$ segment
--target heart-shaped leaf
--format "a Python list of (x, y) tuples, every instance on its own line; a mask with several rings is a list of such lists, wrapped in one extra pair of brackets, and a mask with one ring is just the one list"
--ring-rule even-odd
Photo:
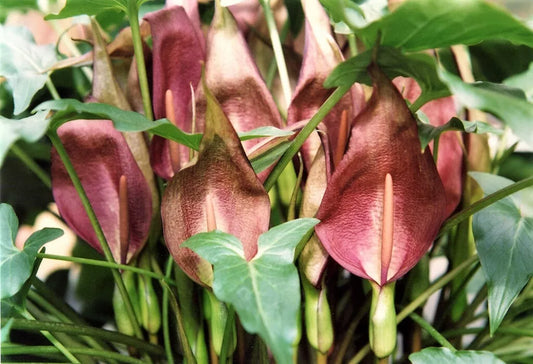
[(30, 276), (32, 272), (34, 262), (39, 249), (46, 243), (56, 239), (63, 235), (63, 230), (55, 228), (45, 228), (35, 232), (29, 237), (25, 243), (22, 251), (16, 248), (14, 244), (18, 228), (18, 220), (12, 207), (7, 204), (0, 204), (0, 275), (2, 278), (2, 283), (0, 287), (0, 298), (4, 299), (15, 295), (22, 287), (24, 283)]
[(50, 14), (45, 17), (46, 20), (67, 18), (78, 15), (96, 15), (106, 11), (114, 10), (127, 12), (128, 0), (67, 0), (65, 5), (58, 14)]
[(220, 232), (201, 233), (193, 236), (181, 245), (193, 250), (214, 265), (214, 274), (213, 289), (217, 298), (234, 306), (244, 328), (251, 333), (258, 333), (270, 348), (278, 363), (291, 363), (298, 335), (300, 300), (300, 291), (298, 273), (293, 263), (297, 245), (319, 221), (317, 219), (306, 218), (291, 221), (275, 227), (259, 237), (257, 254), (249, 261), (246, 260), (241, 242), (234, 236)]
[[(487, 279), (490, 327), (491, 334), (495, 332), (502, 321), (510, 306), (514, 300), (533, 274), (533, 214), (533, 188), (529, 187), (493, 204), (474, 215), (473, 222), (473, 231), (480, 260), (483, 270)], [(476, 172), (469, 173), (481, 187), (486, 195), (494, 192), (513, 183), (513, 181), (494, 175)]]

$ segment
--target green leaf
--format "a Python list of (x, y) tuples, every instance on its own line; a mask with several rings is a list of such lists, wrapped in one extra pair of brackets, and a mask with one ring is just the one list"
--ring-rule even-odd
[(414, 353), (409, 356), (409, 360), (414, 364), (431, 364), (435, 363), (444, 364), (505, 364), (502, 360), (498, 359), (493, 353), (485, 351), (471, 351), (463, 350), (454, 352), (446, 348), (439, 348), (431, 347), (421, 350), (420, 352)]
[[(390, 80), (398, 76), (414, 78), (421, 87), (422, 93), (418, 100), (414, 104), (416, 109), (428, 101), (451, 95), (448, 87), (439, 77), (434, 59), (430, 56), (426, 54), (403, 54), (399, 49), (388, 47), (379, 47), (377, 57), (377, 63)], [(368, 50), (343, 62), (334, 69), (323, 85), (328, 88), (349, 85), (358, 82), (371, 85), (371, 80), (366, 70), (372, 59), (372, 50)]]
[(326, 8), (335, 27), (335, 32), (345, 34), (353, 33), (352, 29), (361, 28), (382, 17), (387, 11), (388, 5), (386, 0), (371, 0), (354, 2), (350, 0), (321, 0), (322, 5)]
[[(495, 332), (502, 321), (510, 306), (514, 300), (533, 274), (533, 210), (533, 187), (529, 187), (493, 204), (474, 215), (473, 222), (473, 231), (480, 260), (483, 270), (487, 279), (490, 328), (491, 334)], [(485, 173), (471, 172), (470, 174), (482, 188), (485, 195), (491, 194), (513, 183), (514, 182), (502, 177)]]
[(533, 61), (525, 72), (512, 76), (504, 80), (502, 84), (512, 87), (518, 88), (522, 90), (525, 94), (528, 101), (533, 102)]
[(58, 14), (50, 14), (45, 17), (45, 20), (68, 18), (79, 15), (87, 15), (91, 16), (99, 14), (103, 12), (113, 10), (127, 12), (127, 4), (128, 0), (67, 0), (66, 4)]
[(490, 133), (497, 134), (502, 134), (502, 130), (493, 127), (487, 123), (479, 121), (467, 121), (454, 117), (445, 124), (437, 127), (430, 124), (418, 122), (418, 131), (421, 144), (421, 150), (424, 150), (429, 143), (434, 139), (439, 137), (443, 132), (450, 131), (457, 131), (469, 133), (480, 134)]
[(136, 112), (122, 110), (116, 107), (106, 104), (98, 103), (84, 103), (74, 99), (63, 99), (47, 101), (37, 106), (36, 110), (53, 110), (57, 111), (53, 116), (50, 124), (52, 128), (57, 128), (65, 122), (78, 119), (108, 119), (112, 121), (116, 129), (123, 132), (133, 132), (148, 131), (154, 134), (174, 141), (189, 147), (195, 150), (198, 150), (202, 136), (201, 134), (191, 134), (184, 132), (178, 128), (167, 119), (162, 119), (154, 121), (150, 121), (142, 115)]
[(240, 140), (243, 141), (252, 139), (256, 138), (269, 137), (281, 137), (290, 136), (294, 134), (292, 131), (284, 130), (271, 126), (265, 126), (263, 127), (259, 127), (255, 129), (246, 132), (242, 132), (238, 133)]
[(258, 174), (266, 169), (281, 157), (290, 146), (293, 143), (289, 141), (284, 141), (270, 149), (266, 152), (254, 157), (250, 161), (254, 170), (256, 174)]
[(533, 31), (504, 10), (488, 2), (479, 0), (409, 0), (400, 5), (395, 11), (362, 29), (355, 29), (356, 35), (362, 38), (367, 46), (373, 46), (376, 42), (379, 34), (381, 34), (380, 45), (396, 47), (408, 52), (428, 49), (448, 47), (457, 44), (472, 45), (488, 39), (505, 39), (517, 44), (522, 44), (533, 46)]
[(50, 121), (46, 118), (47, 112), (43, 111), (22, 119), (7, 119), (0, 115), (0, 166), (2, 166), (6, 155), (9, 149), (13, 143), (20, 139), (24, 140), (31, 143), (35, 142), (41, 138), (46, 132)]
[(259, 237), (257, 253), (251, 261), (245, 260), (241, 242), (234, 236), (220, 232), (201, 233), (193, 236), (181, 245), (191, 249), (214, 265), (214, 273), (213, 290), (218, 299), (234, 306), (244, 328), (250, 333), (258, 333), (270, 348), (278, 363), (291, 363), (298, 338), (300, 307), (300, 291), (298, 273), (293, 263), (295, 255), (295, 248), (305, 235), (319, 222), (315, 219), (308, 218), (291, 221), (273, 228)]
[(48, 78), (48, 70), (57, 60), (57, 56), (55, 50), (54, 45), (36, 45), (30, 32), (27, 28), (22, 27), (6, 26), (0, 24), (0, 67), (0, 76), (5, 77), (13, 93), (14, 105), (14, 115), (19, 114), (27, 108), (36, 92), (40, 90), (45, 84)]
[(533, 133), (530, 131), (533, 124), (533, 104), (520, 97), (513, 96), (513, 92), (509, 93), (509, 89), (503, 86), (498, 88), (495, 84), (479, 83), (469, 84), (464, 82), (456, 76), (440, 68), (439, 73), (440, 77), (450, 88), (458, 101), (467, 107), (478, 109), (488, 112), (498, 117), (509, 126), (516, 136), (528, 144), (533, 147)]
[(54, 240), (63, 235), (63, 230), (54, 228), (47, 228), (34, 232), (27, 240), (22, 251), (18, 250), (14, 244), (18, 227), (18, 220), (12, 207), (7, 204), (0, 204), (0, 275), (2, 278), (2, 284), (0, 287), (0, 298), (4, 299), (13, 296), (21, 289), (25, 282), (30, 276), (32, 272), (34, 262), (38, 251), (45, 243)]

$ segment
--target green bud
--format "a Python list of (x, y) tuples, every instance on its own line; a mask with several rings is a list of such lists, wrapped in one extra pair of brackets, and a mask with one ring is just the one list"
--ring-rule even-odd
[[(204, 314), (208, 324), (212, 346), (217, 356), (220, 356), (228, 314), (227, 308), (223, 302), (219, 301), (211, 291), (204, 289)], [(232, 340), (229, 346), (228, 355), (234, 352), (236, 345), (236, 333), (235, 326), (232, 327)]]
[(322, 285), (322, 289), (317, 289), (302, 275), (302, 284), (304, 289), (305, 303), (305, 321), (307, 338), (311, 346), (322, 354), (326, 354), (332, 346), (334, 337), (330, 308), (327, 299), (326, 290), (325, 285)]
[(370, 314), (369, 336), (370, 346), (374, 353), (379, 358), (383, 358), (392, 354), (396, 346), (397, 333), (396, 314), (394, 303), (394, 292), (395, 282), (387, 284), (382, 287), (371, 281), (372, 291), (372, 300)]
[[(119, 332), (127, 335), (134, 336), (134, 330), (128, 315), (124, 308), (124, 302), (121, 294), (117, 287), (115, 286), (112, 302), (115, 314), (115, 321)], [(122, 278), (127, 292), (130, 298), (137, 320), (140, 320), (140, 311), (136, 280), (136, 274), (130, 271), (124, 271), (122, 274)]]
[(151, 279), (147, 277), (141, 276), (138, 281), (139, 285), (139, 292), (140, 298), (139, 302), (141, 311), (141, 322), (143, 326), (148, 332), (149, 334), (154, 335), (158, 332), (161, 326), (161, 312), (157, 295), (153, 287)]

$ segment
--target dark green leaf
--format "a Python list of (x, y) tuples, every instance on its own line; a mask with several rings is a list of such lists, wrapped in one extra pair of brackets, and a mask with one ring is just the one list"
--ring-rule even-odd
[(517, 137), (533, 147), (533, 133), (530, 131), (533, 124), (533, 104), (520, 97), (513, 96), (508, 92), (509, 88), (503, 87), (499, 88), (492, 83), (488, 88), (486, 83), (466, 84), (460, 78), (440, 68), (439, 73), (440, 77), (450, 88), (458, 101), (467, 107), (478, 109), (491, 113), (498, 117), (508, 125)]
[(52, 119), (50, 126), (57, 129), (62, 123), (72, 120), (81, 119), (108, 119), (112, 121), (116, 129), (123, 132), (133, 132), (148, 131), (154, 134), (174, 141), (189, 147), (195, 150), (198, 150), (202, 134), (190, 134), (182, 131), (166, 119), (151, 121), (147, 119), (142, 115), (136, 112), (123, 110), (107, 104), (95, 103), (83, 103), (74, 99), (64, 99), (60, 100), (53, 100), (42, 103), (35, 109), (40, 110), (57, 110)]
[[(533, 188), (527, 188), (493, 204), (474, 215), (473, 222), (473, 231), (481, 264), (487, 280), (488, 290), (490, 328), (491, 334), (495, 332), (514, 300), (533, 274), (533, 210)], [(493, 193), (513, 183), (513, 181), (495, 175), (471, 172), (470, 174), (482, 188), (485, 195)]]
[[(389, 47), (380, 47), (378, 51), (377, 62), (382, 71), (391, 79), (400, 76), (414, 78), (421, 87), (422, 93), (418, 100), (414, 104), (416, 109), (428, 101), (450, 95), (447, 85), (441, 81), (437, 72), (436, 64), (433, 58), (426, 54), (404, 54), (397, 49)], [(355, 57), (349, 59), (336, 67), (327, 79), (324, 85), (326, 87), (337, 87), (351, 84), (358, 82), (371, 85), (371, 81), (366, 70), (371, 61), (371, 50), (362, 53)]]
[(270, 348), (278, 363), (291, 363), (298, 338), (298, 333), (300, 302), (300, 291), (298, 273), (293, 263), (296, 245), (319, 221), (309, 218), (294, 220), (273, 228), (259, 237), (257, 255), (250, 261), (245, 260), (241, 242), (234, 236), (220, 232), (202, 233), (193, 236), (181, 245), (191, 249), (214, 265), (214, 274), (213, 289), (217, 298), (234, 306), (244, 328), (250, 333), (258, 333)]
[(5, 26), (0, 24), (0, 67), (0, 75), (6, 78), (8, 83), (12, 90), (14, 102), (14, 114), (19, 114), (27, 108), (36, 92), (40, 90), (45, 84), (48, 78), (48, 70), (57, 60), (54, 45), (36, 45), (34, 41), (33, 37), (28, 29), (23, 27)]
[(55, 19), (61, 19), (79, 15), (88, 15), (90, 16), (99, 14), (103, 12), (112, 10), (117, 11), (127, 11), (127, 4), (128, 0), (67, 0), (66, 4), (58, 14), (50, 14), (45, 17), (46, 20)]
[(457, 131), (469, 133), (480, 134), (488, 133), (501, 134), (502, 131), (493, 127), (489, 124), (479, 121), (467, 121), (454, 117), (450, 121), (443, 125), (436, 127), (430, 124), (418, 122), (418, 129), (419, 137), (421, 144), (421, 149), (424, 150), (429, 143), (434, 139), (440, 136), (443, 132), (450, 131)]
[(46, 132), (48, 128), (49, 121), (46, 117), (48, 112), (42, 111), (31, 116), (21, 119), (8, 119), (0, 116), (0, 166), (2, 166), (5, 157), (9, 149), (13, 143), (20, 139), (22, 139), (30, 143), (35, 142), (41, 138)]
[(2, 278), (2, 284), (0, 287), (0, 298), (4, 299), (15, 295), (21, 288), (32, 273), (33, 265), (38, 251), (44, 244), (57, 238), (63, 235), (62, 229), (47, 228), (37, 231), (30, 236), (27, 240), (22, 251), (18, 250), (14, 244), (18, 227), (18, 220), (11, 206), (6, 204), (0, 204), (0, 275)]
[(485, 351), (457, 351), (453, 352), (449, 349), (445, 348), (439, 348), (431, 347), (421, 350), (420, 352), (414, 353), (409, 356), (409, 360), (414, 364), (432, 364), (436, 363), (443, 364), (505, 364), (502, 360), (498, 359), (493, 353)]
[(381, 33), (380, 44), (399, 48), (407, 52), (428, 49), (448, 47), (456, 44), (472, 45), (488, 39), (505, 39), (517, 44), (522, 44), (533, 46), (533, 31), (504, 10), (488, 2), (479, 0), (410, 0), (405, 2), (393, 12), (377, 21), (362, 29), (354, 29), (357, 35), (361, 37), (368, 46), (373, 46)]

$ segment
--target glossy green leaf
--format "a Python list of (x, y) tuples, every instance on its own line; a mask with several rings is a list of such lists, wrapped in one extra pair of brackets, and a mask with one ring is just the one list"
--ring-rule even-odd
[(254, 157), (250, 161), (254, 170), (257, 174), (263, 171), (275, 162), (282, 156), (292, 143), (288, 140), (277, 145), (270, 149), (266, 152)]
[(25, 27), (5, 26), (0, 24), (0, 67), (0, 76), (5, 77), (13, 93), (14, 105), (14, 115), (19, 114), (27, 108), (36, 92), (40, 90), (45, 84), (48, 78), (48, 70), (57, 60), (54, 44), (44, 45), (36, 45), (30, 31)]
[(7, 204), (0, 204), (0, 275), (2, 278), (2, 283), (0, 287), (0, 298), (4, 299), (14, 295), (21, 289), (25, 282), (31, 275), (36, 255), (41, 247), (48, 242), (54, 240), (63, 235), (63, 230), (54, 228), (45, 228), (35, 232), (27, 239), (21, 252), (14, 244), (18, 228), (18, 220), (12, 207)]
[(61, 19), (79, 15), (88, 15), (90, 16), (99, 14), (103, 12), (112, 10), (117, 11), (127, 11), (127, 4), (128, 0), (67, 0), (65, 5), (58, 14), (50, 14), (45, 17), (46, 20), (55, 19)]
[(400, 5), (395, 11), (362, 29), (355, 29), (356, 35), (362, 38), (367, 46), (373, 46), (381, 33), (380, 45), (396, 47), (408, 52), (428, 49), (448, 47), (457, 44), (472, 45), (488, 39), (505, 39), (517, 44), (522, 44), (533, 46), (533, 31), (516, 19), (502, 8), (496, 6), (486, 1), (478, 0), (409, 0)]
[[(488, 299), (490, 326), (491, 334), (496, 331), (514, 300), (533, 274), (533, 210), (533, 189), (531, 186), (493, 204), (474, 215), (473, 222), (473, 231), (481, 264), (487, 280), (488, 288)], [(471, 172), (470, 174), (482, 188), (485, 195), (493, 193), (514, 182), (502, 177), (485, 173)]]
[(37, 106), (36, 110), (53, 110), (57, 111), (53, 116), (50, 124), (52, 128), (57, 128), (65, 122), (78, 119), (108, 119), (112, 121), (116, 129), (123, 132), (133, 132), (148, 131), (152, 133), (174, 141), (189, 147), (195, 150), (198, 150), (201, 138), (201, 134), (190, 134), (182, 131), (166, 119), (151, 121), (147, 119), (142, 115), (136, 112), (123, 110), (107, 104), (97, 103), (84, 103), (74, 99), (64, 99), (47, 101)]
[(257, 254), (249, 261), (245, 260), (242, 244), (236, 237), (222, 232), (201, 233), (193, 236), (181, 245), (191, 249), (208, 261), (214, 266), (213, 290), (217, 298), (234, 306), (244, 328), (250, 333), (258, 333), (270, 348), (278, 363), (291, 363), (298, 337), (300, 302), (300, 291), (298, 273), (293, 263), (295, 256), (295, 249), (304, 236), (319, 222), (315, 219), (308, 218), (291, 221), (273, 228), (259, 237)]
[[(384, 73), (391, 79), (400, 76), (414, 78), (421, 87), (422, 93), (420, 97), (414, 104), (416, 109), (428, 101), (450, 95), (448, 87), (439, 77), (434, 59), (430, 56), (426, 54), (403, 54), (400, 50), (389, 47), (380, 47), (377, 56), (377, 63)], [(371, 61), (371, 57), (372, 50), (368, 50), (342, 63), (334, 69), (324, 84), (325, 87), (337, 87), (346, 85), (350, 85), (356, 82), (372, 85), (366, 70)]]
[(31, 116), (21, 119), (7, 119), (0, 115), (0, 166), (2, 166), (5, 157), (9, 149), (13, 143), (20, 139), (24, 140), (31, 143), (35, 142), (41, 138), (46, 133), (49, 123), (49, 119), (46, 118), (47, 112), (41, 111)]
[(454, 352), (446, 348), (439, 348), (431, 347), (421, 350), (420, 352), (414, 353), (409, 356), (409, 360), (414, 364), (432, 364), (436, 363), (443, 364), (504, 364), (504, 362), (496, 357), (493, 353), (485, 351), (471, 351), (463, 350)]
[(469, 133), (480, 134), (490, 133), (497, 134), (502, 134), (502, 130), (493, 127), (487, 123), (479, 121), (468, 121), (453, 117), (445, 124), (437, 127), (427, 123), (418, 123), (418, 132), (421, 145), (421, 150), (424, 150), (429, 143), (434, 139), (439, 137), (443, 132), (450, 131), (457, 131)]
[(511, 92), (504, 86), (498, 88), (495, 84), (479, 83), (470, 84), (465, 83), (458, 77), (442, 69), (438, 71), (441, 79), (446, 82), (458, 101), (467, 107), (478, 109), (488, 112), (498, 117), (509, 126), (516, 136), (528, 144), (533, 147), (533, 134), (531, 131), (533, 124), (533, 103), (529, 102), (521, 97), (517, 97), (515, 93)]

